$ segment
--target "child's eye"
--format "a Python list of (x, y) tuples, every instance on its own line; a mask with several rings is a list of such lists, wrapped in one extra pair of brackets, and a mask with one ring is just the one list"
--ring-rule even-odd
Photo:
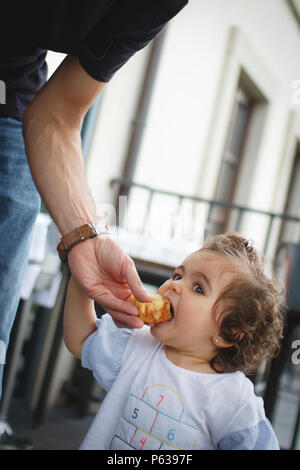
[(172, 280), (176, 280), (174, 281), (181, 279), (181, 276), (179, 274), (175, 273), (174, 273), (172, 277)]
[(197, 293), (200, 294), (204, 294), (204, 292), (200, 284), (197, 284), (193, 286), (193, 290)]

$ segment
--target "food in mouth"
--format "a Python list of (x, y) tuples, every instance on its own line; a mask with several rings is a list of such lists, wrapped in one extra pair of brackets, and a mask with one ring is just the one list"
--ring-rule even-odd
[(158, 294), (152, 294), (151, 292), (152, 302), (148, 303), (139, 302), (133, 295), (132, 298), (134, 305), (138, 308), (139, 312), (139, 317), (146, 323), (156, 323), (165, 322), (171, 320), (172, 316), (171, 311), (173, 310), (171, 305), (169, 301), (165, 298)]

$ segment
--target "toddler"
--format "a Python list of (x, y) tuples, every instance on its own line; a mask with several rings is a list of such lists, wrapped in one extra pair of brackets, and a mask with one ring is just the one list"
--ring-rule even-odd
[(71, 277), (65, 307), (64, 334), (66, 346), (94, 375), (107, 393), (80, 449), (149, 449), (153, 450), (232, 449), (279, 449), (278, 441), (270, 423), (265, 415), (262, 398), (255, 396), (253, 384), (246, 376), (255, 371), (262, 360), (271, 358), (278, 352), (283, 329), (285, 311), (273, 280), (265, 274), (262, 257), (248, 241), (237, 233), (226, 233), (207, 240), (202, 248), (188, 256), (175, 271), (172, 277), (159, 288), (158, 293), (170, 300), (172, 317), (169, 321), (132, 330), (117, 328), (109, 313), (97, 319), (93, 301), (87, 297)]

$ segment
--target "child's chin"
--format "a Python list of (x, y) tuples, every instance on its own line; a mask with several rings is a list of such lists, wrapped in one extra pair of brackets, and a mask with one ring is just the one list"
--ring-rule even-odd
[(165, 331), (167, 327), (171, 324), (172, 320), (171, 320), (164, 322), (154, 323), (150, 328), (150, 333), (151, 333), (153, 337), (157, 338), (159, 340), (163, 339), (162, 338), (163, 331)]

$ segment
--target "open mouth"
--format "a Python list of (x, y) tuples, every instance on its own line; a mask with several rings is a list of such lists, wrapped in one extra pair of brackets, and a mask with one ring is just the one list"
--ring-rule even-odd
[(174, 310), (172, 305), (170, 302), (170, 307), (171, 319), (175, 318), (174, 317)]
[(174, 318), (175, 314), (174, 309), (172, 303), (172, 301), (167, 297), (169, 296), (165, 296), (165, 299), (169, 302), (170, 306), (170, 309), (171, 319), (167, 321), (171, 321)]

